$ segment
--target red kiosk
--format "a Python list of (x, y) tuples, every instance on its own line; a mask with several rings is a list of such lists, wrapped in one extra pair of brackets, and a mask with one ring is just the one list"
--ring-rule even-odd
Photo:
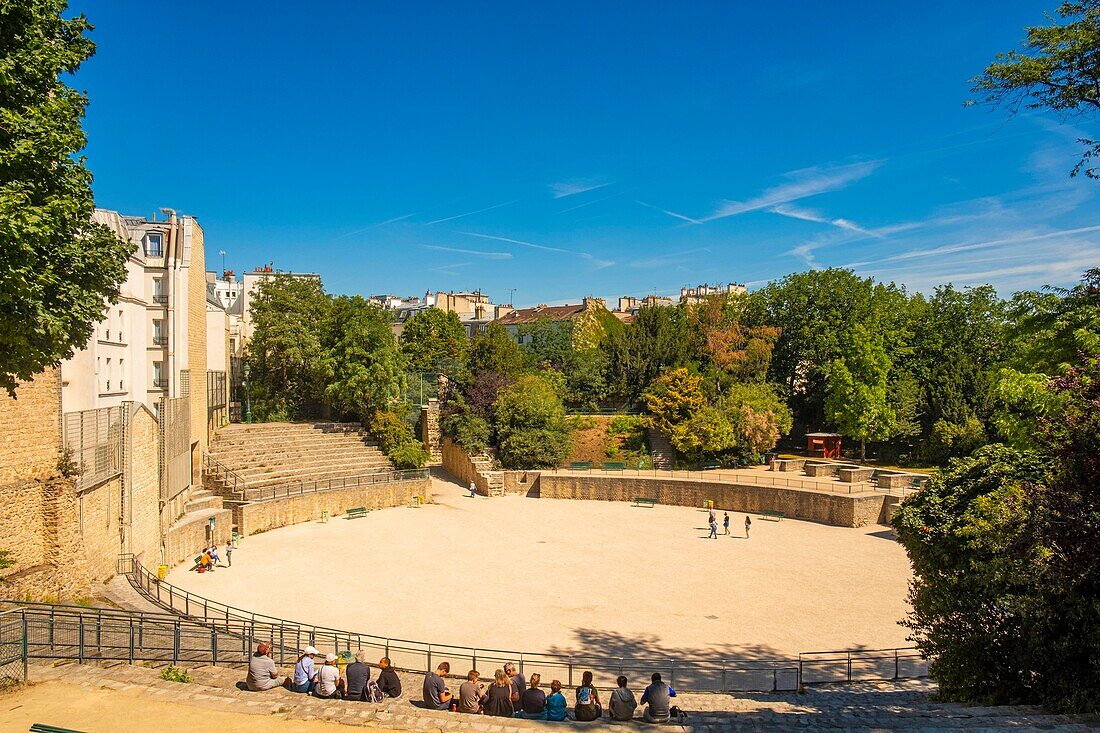
[(807, 450), (809, 455), (818, 456), (827, 459), (839, 459), (841, 456), (841, 435), (836, 433), (825, 433), (819, 432), (806, 434), (807, 442)]

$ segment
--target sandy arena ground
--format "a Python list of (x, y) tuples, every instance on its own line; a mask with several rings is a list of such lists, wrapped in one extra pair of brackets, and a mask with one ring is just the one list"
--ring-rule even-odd
[(731, 537), (707, 538), (707, 513), (688, 507), (635, 508), (626, 503), (533, 499), (518, 496), (469, 498), (459, 485), (438, 477), (433, 480), (434, 506), (377, 510), (360, 519), (305, 523), (246, 538), (234, 554), (232, 567), (201, 575), (177, 567), (168, 582), (213, 599), (282, 618), (366, 633), (438, 643), (535, 652), (587, 652), (603, 655), (637, 656), (645, 650), (657, 657), (774, 657), (819, 650), (904, 647), (906, 630), (897, 623), (907, 611), (906, 592), (911, 573), (905, 553), (886, 527), (840, 528), (793, 520), (770, 522), (754, 517), (750, 539), (744, 539), (744, 514), (731, 514)]
[[(148, 690), (137, 688), (125, 690), (93, 689), (51, 681), (22, 688), (0, 695), (0, 730), (25, 731), (35, 722), (92, 733), (117, 733), (121, 731), (185, 731), (192, 733), (344, 733), (349, 729), (345, 725), (316, 721), (289, 720), (270, 715), (254, 715), (211, 710), (191, 705), (149, 699)], [(377, 733), (381, 728), (355, 728), (364, 733)]]

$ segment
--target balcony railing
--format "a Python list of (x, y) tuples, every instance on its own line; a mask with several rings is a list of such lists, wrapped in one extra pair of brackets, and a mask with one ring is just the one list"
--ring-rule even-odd
[(166, 389), (168, 386), (168, 378), (153, 378), (153, 387), (157, 389)]
[(157, 346), (163, 346), (168, 344), (168, 339), (167, 335), (159, 334), (161, 335), (154, 335), (152, 338), (152, 343)]
[(168, 294), (164, 293), (154, 293), (152, 298), (155, 303), (162, 304), (166, 304), (168, 301)]

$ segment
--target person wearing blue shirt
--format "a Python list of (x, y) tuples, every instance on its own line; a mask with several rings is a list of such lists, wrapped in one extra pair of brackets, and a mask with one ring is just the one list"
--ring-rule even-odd
[(307, 646), (303, 651), (294, 668), (294, 674), (290, 684), (290, 689), (295, 692), (309, 694), (313, 694), (316, 684), (316, 671), (314, 663), (314, 657), (318, 652), (313, 646)]
[(547, 721), (563, 721), (567, 719), (568, 704), (566, 698), (561, 692), (562, 683), (558, 680), (553, 680), (551, 684), (551, 695), (546, 698), (546, 703), (545, 708)]

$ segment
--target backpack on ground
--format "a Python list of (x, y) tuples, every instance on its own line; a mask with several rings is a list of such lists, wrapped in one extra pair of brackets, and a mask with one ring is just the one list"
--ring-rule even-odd
[(367, 682), (365, 693), (366, 700), (375, 703), (380, 703), (384, 701), (384, 694), (375, 680), (372, 679)]

